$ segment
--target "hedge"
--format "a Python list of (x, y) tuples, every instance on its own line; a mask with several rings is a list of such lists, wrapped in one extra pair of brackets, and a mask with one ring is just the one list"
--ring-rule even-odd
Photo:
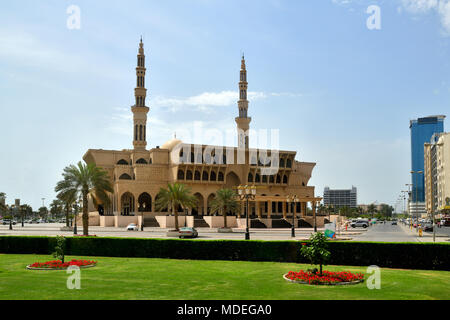
[[(230, 260), (309, 263), (300, 254), (300, 248), (303, 242), (291, 241), (247, 241), (225, 240), (196, 240), (164, 239), (120, 238), (94, 237), (67, 237), (66, 248), (66, 255), (85, 256), (128, 257), (184, 259), (203, 260)], [(363, 266), (376, 265), (380, 267), (432, 270), (450, 270), (450, 244), (444, 243), (398, 243), (337, 241), (328, 243), (331, 254), (330, 265), (346, 265)], [(56, 241), (56, 237), (8, 236), (0, 236), (0, 253), (19, 254), (49, 254), (53, 252)]]

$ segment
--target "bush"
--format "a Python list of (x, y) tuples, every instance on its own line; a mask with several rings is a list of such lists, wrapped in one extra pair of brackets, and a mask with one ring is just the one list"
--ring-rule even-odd
[[(229, 260), (309, 263), (300, 253), (302, 242), (292, 241), (261, 241), (207, 240), (153, 239), (90, 237), (66, 237), (65, 255), (90, 256), (160, 258), (204, 260)], [(328, 249), (331, 254), (328, 265), (345, 265), (364, 266), (375, 265), (383, 267), (413, 269), (450, 270), (450, 244), (442, 243), (391, 243), (369, 242), (340, 242), (328, 242)], [(0, 236), (0, 253), (23, 254), (49, 254), (55, 251), (56, 237)]]

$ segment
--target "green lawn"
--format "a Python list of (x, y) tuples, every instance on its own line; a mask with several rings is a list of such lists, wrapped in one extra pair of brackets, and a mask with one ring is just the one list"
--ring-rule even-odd
[[(83, 257), (98, 262), (97, 267), (81, 270), (81, 290), (70, 290), (66, 288), (67, 275), (65, 271), (30, 271), (25, 269), (26, 265), (37, 261), (42, 262), (53, 259), (49, 256), (25, 255), (10, 255), (0, 254), (0, 299), (143, 299), (186, 300), (199, 299), (226, 300), (235, 299), (239, 300), (262, 299), (342, 299), (346, 300), (369, 299), (450, 299), (450, 272), (410, 270), (381, 269), (381, 290), (369, 290), (364, 283), (351, 286), (307, 286), (287, 282), (281, 276), (289, 271), (309, 268), (311, 266), (286, 263), (259, 262), (207, 261), (128, 258)], [(345, 270), (356, 272), (365, 272), (367, 267), (353, 267), (327, 266), (326, 269), (334, 271)], [(80, 257), (66, 257), (70, 259)]]

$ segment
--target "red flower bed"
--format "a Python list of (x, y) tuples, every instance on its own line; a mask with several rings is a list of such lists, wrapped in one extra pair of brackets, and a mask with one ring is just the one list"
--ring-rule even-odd
[(302, 270), (300, 272), (296, 272), (290, 271), (286, 276), (286, 278), (295, 281), (300, 281), (309, 284), (326, 284), (349, 283), (364, 280), (364, 274), (360, 273), (354, 274), (350, 272), (339, 272), (323, 271), (322, 277), (321, 275), (310, 272), (306, 272)]
[(73, 260), (75, 259), (71, 260), (72, 261), (62, 263), (62, 261), (58, 260), (51, 261), (45, 262), (44, 263), (36, 262), (30, 265), (29, 268), (36, 268), (55, 269), (65, 269), (69, 267), (70, 266), (74, 266), (83, 267), (95, 265), (97, 263), (96, 261), (84, 260)]

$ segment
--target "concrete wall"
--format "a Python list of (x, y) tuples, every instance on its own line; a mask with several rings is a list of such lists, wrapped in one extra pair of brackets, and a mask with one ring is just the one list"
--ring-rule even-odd
[(100, 216), (100, 227), (114, 227), (115, 225), (115, 217), (113, 216)]
[[(89, 226), (100, 226), (100, 216), (98, 212), (90, 212), (89, 215)], [(79, 213), (78, 215), (77, 224), (79, 226), (83, 226), (82, 213)]]
[[(207, 224), (212, 228), (223, 228), (224, 226), (224, 220), (223, 216), (205, 216), (203, 217)], [(237, 220), (235, 216), (228, 216), (227, 219), (227, 227), (230, 228), (236, 228), (238, 225)]]
[[(174, 228), (175, 226), (175, 217), (173, 216), (157, 216), (155, 217), (159, 224), (161, 228)], [(186, 221), (186, 217), (184, 216), (178, 216), (178, 223), (180, 228), (185, 226)], [(192, 218), (192, 223), (191, 227), (193, 224), (193, 217), (189, 217), (187, 218)]]
[(114, 216), (114, 227), (119, 228), (123, 228), (127, 227), (130, 223), (135, 223), (136, 225), (140, 227), (141, 223), (141, 216)]

